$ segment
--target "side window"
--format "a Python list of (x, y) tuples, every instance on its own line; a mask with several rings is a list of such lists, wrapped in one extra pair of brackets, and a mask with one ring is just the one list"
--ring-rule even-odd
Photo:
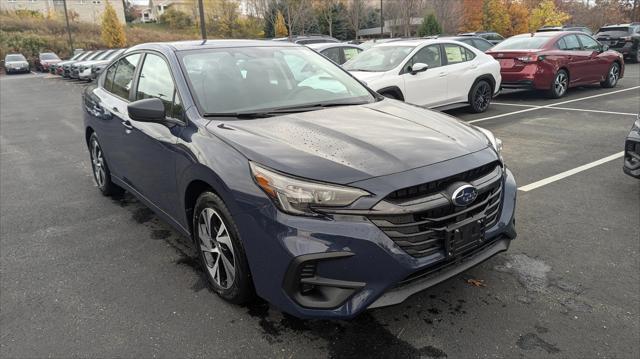
[(360, 53), (362, 50), (355, 48), (346, 47), (344, 48), (343, 49), (346, 62), (347, 61), (348, 61)]
[(116, 65), (114, 66), (115, 70), (113, 81), (110, 92), (122, 98), (127, 99), (129, 98), (129, 92), (131, 88), (134, 74), (140, 58), (140, 54), (135, 54), (126, 57), (118, 61)]
[(575, 35), (568, 35), (563, 38), (565, 41), (566, 46), (563, 50), (573, 51), (577, 51), (581, 49), (580, 43)]
[(460, 63), (471, 60), (467, 58), (467, 50), (458, 45), (450, 44), (443, 44), (448, 65)]
[(438, 45), (431, 45), (423, 48), (418, 51), (409, 62), (408, 65), (412, 66), (416, 63), (423, 63), (428, 64), (429, 68), (433, 68), (440, 67), (442, 63), (440, 51)]
[(486, 41), (483, 41), (475, 39), (473, 41), (476, 48), (484, 52), (493, 47), (493, 44), (490, 43)]
[(466, 48), (464, 48), (464, 49), (466, 56), (466, 60), (469, 61), (473, 60), (474, 59), (476, 55), (470, 50)]
[(103, 86), (106, 91), (112, 92), (113, 80), (117, 65), (118, 64), (113, 64), (113, 65), (109, 67), (106, 71), (103, 82)]
[(557, 41), (556, 46), (557, 48), (562, 50), (566, 50), (567, 48), (566, 42), (565, 42), (564, 38), (561, 38)]
[(339, 47), (335, 47), (333, 48), (325, 49), (325, 50), (321, 52), (324, 56), (337, 63), (341, 63), (340, 56), (340, 49)]
[(135, 98), (137, 100), (151, 98), (159, 98), (164, 104), (167, 116), (174, 117), (174, 97), (177, 97), (173, 79), (168, 64), (160, 56), (152, 54), (147, 54), (144, 59), (138, 82), (137, 90)]
[(600, 49), (600, 46), (598, 42), (592, 38), (588, 36), (579, 34), (578, 36), (582, 44), (582, 48), (585, 50), (589, 50), (596, 51)]

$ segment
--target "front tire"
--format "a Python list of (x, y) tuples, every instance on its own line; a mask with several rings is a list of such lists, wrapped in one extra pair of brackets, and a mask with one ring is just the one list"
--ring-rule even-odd
[(480, 113), (485, 112), (488, 108), (492, 99), (492, 87), (486, 80), (481, 80), (474, 85), (470, 91), (469, 96), (469, 100), (470, 108), (473, 113)]
[(102, 194), (106, 196), (121, 195), (124, 191), (122, 188), (113, 183), (111, 179), (111, 174), (106, 160), (96, 134), (92, 133), (89, 140), (89, 147), (92, 166), (92, 170), (95, 183)]
[(199, 197), (196, 203), (193, 214), (193, 236), (205, 274), (214, 291), (222, 298), (232, 303), (241, 304), (248, 302), (254, 297), (253, 285), (243, 245), (240, 240), (237, 228), (230, 213), (222, 200), (215, 194), (211, 192), (204, 192)]
[(620, 65), (616, 62), (614, 62), (609, 69), (606, 76), (606, 80), (600, 83), (603, 88), (611, 88), (615, 87), (619, 79), (620, 73)]
[(567, 71), (560, 69), (556, 74), (552, 82), (551, 87), (548, 92), (548, 96), (551, 98), (559, 98), (565, 95), (568, 89), (569, 83), (569, 77)]

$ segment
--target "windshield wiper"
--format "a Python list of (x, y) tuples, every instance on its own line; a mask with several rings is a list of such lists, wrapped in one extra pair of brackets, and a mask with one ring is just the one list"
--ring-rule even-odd
[(258, 111), (237, 112), (229, 113), (205, 113), (203, 117), (233, 117), (243, 119), (247, 119), (264, 118), (286, 114), (313, 111), (331, 107), (345, 106), (366, 104), (369, 102), (338, 102), (334, 103), (322, 103), (287, 107)]
[(377, 72), (379, 71), (367, 69), (348, 69), (348, 71), (352, 71), (365, 72)]

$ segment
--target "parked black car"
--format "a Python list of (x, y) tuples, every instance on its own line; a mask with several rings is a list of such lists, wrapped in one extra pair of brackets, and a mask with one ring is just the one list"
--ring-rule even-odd
[(21, 54), (7, 54), (4, 61), (4, 69), (7, 74), (12, 73), (19, 73), (30, 72), (30, 66), (26, 58)]
[(623, 24), (607, 25), (599, 29), (595, 36), (598, 41), (604, 45), (608, 45), (610, 49), (615, 50), (623, 54), (624, 58), (628, 58), (637, 63), (640, 62), (640, 23)]
[(640, 113), (637, 119), (633, 125), (629, 134), (626, 139), (625, 143), (624, 164), (623, 170), (627, 174), (631, 176), (636, 178), (640, 178)]
[(494, 46), (494, 44), (484, 38), (476, 36), (452, 36), (450, 37), (437, 37), (440, 39), (445, 39), (457, 41), (465, 43), (478, 49), (483, 52), (485, 52)]
[(504, 40), (504, 37), (497, 33), (498, 32), (484, 31), (479, 31), (477, 32), (461, 33), (457, 35), (460, 36), (469, 36), (480, 37), (485, 39), (495, 45), (499, 43)]

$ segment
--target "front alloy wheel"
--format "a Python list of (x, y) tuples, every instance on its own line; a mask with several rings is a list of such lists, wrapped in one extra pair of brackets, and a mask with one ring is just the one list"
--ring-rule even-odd
[(254, 295), (253, 284), (243, 245), (233, 217), (220, 197), (212, 192), (206, 191), (198, 197), (193, 213), (193, 239), (199, 255), (204, 272), (214, 291), (223, 298), (233, 303), (242, 304), (252, 299)]
[(224, 222), (219, 214), (213, 208), (206, 208), (200, 212), (198, 220), (198, 234), (200, 249), (202, 253), (205, 265), (212, 279), (216, 285), (223, 289), (229, 289), (234, 282), (236, 271), (235, 255), (229, 232)]
[(568, 88), (569, 82), (569, 78), (567, 72), (564, 70), (559, 70), (554, 78), (550, 92), (550, 97), (555, 98), (559, 98), (565, 95)]
[(619, 79), (620, 75), (620, 66), (618, 63), (614, 62), (611, 66), (607, 74), (607, 77), (605, 81), (601, 82), (601, 86), (605, 88), (611, 88), (615, 87)]

